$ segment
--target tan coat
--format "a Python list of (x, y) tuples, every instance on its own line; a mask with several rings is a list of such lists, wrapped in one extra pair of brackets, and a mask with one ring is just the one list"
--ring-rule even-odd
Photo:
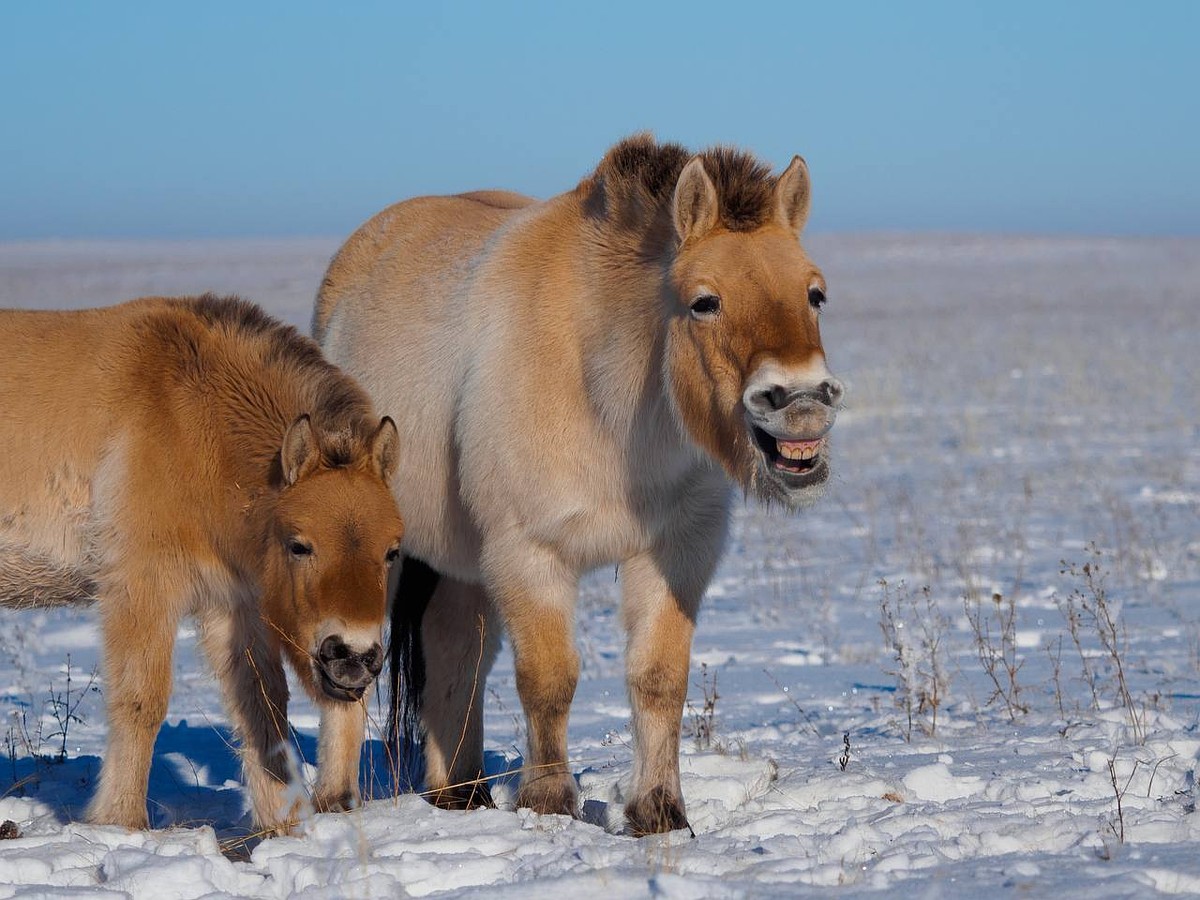
[(0, 603), (15, 608), (98, 601), (104, 640), (103, 684), (109, 719), (109, 744), (89, 820), (135, 827), (147, 826), (146, 791), (154, 740), (168, 707), (173, 643), (181, 617), (193, 614), (240, 739), (255, 818), (262, 827), (283, 829), (303, 802), (290, 785), (286, 716), (287, 688), (280, 660), (286, 655), (323, 712), (317, 804), (326, 809), (355, 801), (363, 720), (362, 693), (378, 671), (389, 552), (394, 557), (404, 530), (386, 482), (395, 467), (398, 441), (391, 420), (380, 420), (357, 385), (323, 360), (314, 344), (241, 300), (206, 297), (195, 300), (149, 299), (82, 312), (0, 311)]
[(808, 210), (808, 172), (799, 158), (778, 178), (745, 154), (720, 149), (697, 156), (639, 136), (619, 144), (578, 188), (541, 203), (503, 191), (411, 199), (387, 209), (361, 227), (334, 258), (318, 296), (313, 331), (331, 359), (353, 374), (399, 428), (407, 462), (394, 487), (409, 527), (404, 550), (443, 574), (423, 623), (427, 679), (423, 702), (428, 784), (451, 806), (464, 802), (454, 786), (478, 777), (483, 760), (477, 668), (486, 674), (499, 636), (495, 612), (511, 636), (531, 741), (518, 802), (542, 812), (575, 812), (576, 788), (566, 769), (566, 721), (579, 670), (572, 635), (578, 578), (589, 568), (619, 563), (624, 595), (628, 677), (636, 738), (634, 781), (625, 813), (635, 834), (685, 825), (678, 775), (678, 741), (695, 613), (725, 540), (731, 480), (769, 501), (796, 507), (812, 501), (829, 475), (826, 435), (843, 391), (826, 369), (816, 321), (825, 283), (796, 240)]

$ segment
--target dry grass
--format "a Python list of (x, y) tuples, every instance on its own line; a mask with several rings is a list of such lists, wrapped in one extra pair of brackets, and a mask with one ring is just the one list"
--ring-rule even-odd
[(894, 668), (888, 671), (896, 680), (895, 704), (905, 716), (900, 729), (906, 741), (911, 741), (914, 725), (930, 736), (937, 734), (938, 714), (947, 697), (951, 680), (946, 653), (945, 638), (949, 623), (934, 603), (931, 590), (927, 586), (915, 597), (902, 580), (894, 589), (885, 579), (881, 579), (880, 624), (886, 646), (893, 656)]

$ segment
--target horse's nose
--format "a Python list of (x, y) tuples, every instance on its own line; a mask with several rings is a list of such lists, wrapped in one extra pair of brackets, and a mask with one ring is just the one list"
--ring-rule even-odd
[(828, 376), (815, 385), (807, 384), (785, 384), (757, 381), (748, 386), (743, 398), (744, 405), (752, 415), (766, 416), (784, 409), (799, 401), (815, 401), (832, 408), (839, 407), (844, 397), (845, 389), (841, 381), (831, 376)]
[(377, 641), (363, 651), (357, 651), (338, 634), (325, 637), (318, 649), (317, 659), (323, 676), (322, 683), (327, 694), (337, 699), (358, 699), (382, 669), (384, 655), (382, 647)]

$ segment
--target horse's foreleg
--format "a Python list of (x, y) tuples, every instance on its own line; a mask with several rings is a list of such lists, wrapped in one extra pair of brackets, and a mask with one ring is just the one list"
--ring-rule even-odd
[(540, 813), (576, 814), (577, 788), (567, 766), (567, 730), (569, 711), (579, 676), (579, 657), (574, 645), (574, 608), (578, 577), (543, 547), (529, 546), (516, 553), (510, 547), (501, 562), (485, 552), (484, 563), (489, 587), (510, 636), (514, 656), (517, 688), (527, 718), (529, 746), (516, 803)]
[(483, 709), (485, 681), (500, 646), (500, 625), (482, 587), (442, 577), (431, 599), (422, 624), (426, 679), (422, 705), (422, 717), (425, 730), (426, 784), (430, 801), (443, 808), (470, 808), (494, 805), (484, 775), (483, 742)]
[(637, 836), (688, 827), (679, 776), (679, 744), (682, 715), (687, 693), (691, 646), (697, 610), (716, 562), (725, 531), (723, 515), (718, 511), (711, 519), (711, 525), (690, 530), (688, 544), (682, 542), (627, 560), (620, 568), (624, 594), (622, 611), (628, 639), (626, 653), (627, 682), (631, 701), (635, 752), (632, 787), (625, 809), (629, 831)]
[(313, 800), (315, 808), (321, 812), (348, 810), (358, 805), (360, 800), (359, 775), (361, 750), (365, 734), (366, 714), (365, 702), (345, 702), (326, 700), (320, 703), (320, 719), (318, 753), (318, 774)]
[(155, 585), (135, 581), (104, 587), (99, 598), (104, 642), (104, 683), (108, 724), (108, 741), (97, 790), (87, 810), (86, 820), (98, 824), (114, 824), (133, 829), (149, 828), (147, 809), (148, 783), (155, 739), (167, 713), (172, 681), (171, 657), (179, 615), (164, 600)]
[(682, 713), (686, 697), (691, 645), (697, 603), (674, 596), (653, 557), (638, 557), (621, 565), (624, 594), (623, 614), (628, 634), (626, 662), (635, 749), (632, 788), (625, 810), (630, 831), (635, 834), (655, 833), (686, 827), (687, 823), (680, 785), (678, 756)]
[(286, 833), (304, 809), (306, 802), (298, 785), (294, 784), (289, 758), (289, 733), (287, 721), (288, 689), (278, 650), (266, 635), (266, 624), (260, 620), (257, 605), (249, 601), (243, 604), (235, 601), (230, 605), (215, 606), (201, 614), (199, 623), (201, 644), (219, 681), (231, 722), (240, 740), (243, 769), (255, 822), (261, 828), (279, 833)]

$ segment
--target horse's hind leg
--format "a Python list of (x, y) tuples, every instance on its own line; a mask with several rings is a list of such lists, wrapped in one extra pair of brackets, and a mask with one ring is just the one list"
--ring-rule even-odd
[(422, 639), (425, 662), (425, 687), (422, 700), (422, 716), (425, 732), (426, 784), (430, 801), (444, 808), (469, 808), (494, 805), (483, 775), (483, 706), (485, 682), (500, 646), (500, 625), (482, 587), (441, 576), (422, 622)]
[(163, 579), (153, 577), (129, 578), (101, 584), (99, 600), (104, 646), (104, 685), (108, 726), (108, 740), (98, 786), (85, 818), (95, 824), (114, 824), (133, 829), (148, 828), (147, 802), (148, 780), (156, 736), (166, 716), (172, 683), (172, 650), (181, 611), (169, 598), (181, 596), (179, 591), (164, 590)]

